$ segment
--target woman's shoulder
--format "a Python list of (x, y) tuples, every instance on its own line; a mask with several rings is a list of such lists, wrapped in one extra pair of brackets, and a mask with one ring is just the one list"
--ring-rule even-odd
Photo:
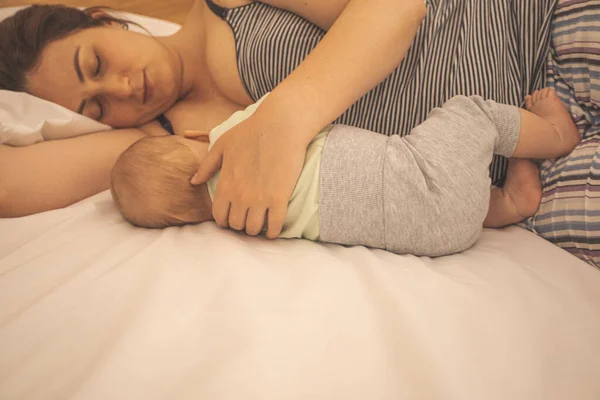
[[(289, 11), (302, 17), (326, 31), (334, 23), (350, 0), (263, 0), (259, 1), (274, 7)], [(220, 0), (248, 4), (256, 0)]]
[[(339, 16), (349, 1), (346, 0), (260, 0), (260, 2), (282, 9), (289, 11), (301, 16), (321, 28), (327, 30)], [(255, 2), (259, 0), (195, 0), (202, 2), (210, 1), (219, 6), (227, 8), (232, 8), (241, 7)]]

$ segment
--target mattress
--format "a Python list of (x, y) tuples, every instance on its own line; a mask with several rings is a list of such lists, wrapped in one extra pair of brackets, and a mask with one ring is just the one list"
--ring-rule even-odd
[[(220, 229), (211, 223), (156, 231), (135, 228), (124, 222), (111, 201), (108, 191), (72, 206), (22, 218), (0, 220), (0, 399), (535, 399), (600, 400), (600, 271), (535, 235), (517, 227), (485, 231), (479, 243), (464, 253), (434, 259), (392, 254), (385, 251), (293, 240), (270, 241)], [(173, 25), (143, 18), (143, 24), (155, 32)]]
[(301, 240), (267, 240), (249, 237), (207, 224), (158, 231), (137, 229), (122, 221), (107, 191), (73, 206), (24, 218), (0, 220), (0, 399), (306, 399), (401, 399), (600, 399), (600, 315), (600, 271), (519, 227), (486, 232), (476, 246), (461, 254), (435, 259), (400, 256), (379, 250), (314, 243)]

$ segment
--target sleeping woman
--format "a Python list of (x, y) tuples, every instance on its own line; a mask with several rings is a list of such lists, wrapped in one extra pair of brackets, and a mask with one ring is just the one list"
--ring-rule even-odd
[[(260, 231), (268, 214), (269, 237), (280, 232), (287, 203), (300, 172), (308, 144), (321, 129), (333, 121), (387, 135), (406, 135), (426, 118), (427, 113), (455, 95), (477, 95), (506, 104), (520, 105), (525, 95), (542, 86), (554, 0), (531, 0), (515, 11), (510, 0), (397, 0), (263, 0), (196, 0), (182, 29), (172, 36), (155, 38), (126, 30), (124, 23), (96, 9), (86, 11), (60, 6), (31, 6), (0, 23), (0, 88), (27, 92), (113, 126), (116, 130), (18, 148), (0, 146), (0, 215), (5, 217), (25, 215), (68, 205), (108, 188), (110, 172), (116, 159), (132, 143), (145, 135), (167, 135), (166, 127), (179, 134), (188, 129), (209, 130), (227, 118), (233, 111), (246, 107), (270, 91), (270, 95), (253, 116), (221, 138), (221, 145), (206, 158), (196, 179), (200, 184), (221, 166), (221, 177), (212, 212), (219, 225), (252, 232)], [(494, 164), (494, 181), (502, 177), (503, 164)]]

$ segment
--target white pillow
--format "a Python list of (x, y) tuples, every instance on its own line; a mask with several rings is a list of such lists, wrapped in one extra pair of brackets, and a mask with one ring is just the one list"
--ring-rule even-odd
[(76, 113), (63, 107), (27, 94), (15, 92), (0, 90), (0, 143), (15, 146), (26, 146), (42, 141), (66, 138), (94, 132), (110, 130), (111, 127)]
[[(41, 141), (67, 138), (94, 132), (109, 130), (110, 127), (76, 113), (63, 107), (27, 94), (0, 90), (0, 144), (6, 144), (14, 146), (24, 146), (33, 144)], [(119, 16), (140, 24), (154, 35), (171, 35), (181, 27), (174, 23), (127, 13), (119, 13)], [(0, 20), (13, 14), (22, 7), (11, 7), (9, 8), (0, 8)], [(142, 32), (144, 31), (134, 26), (130, 26), (131, 30)]]

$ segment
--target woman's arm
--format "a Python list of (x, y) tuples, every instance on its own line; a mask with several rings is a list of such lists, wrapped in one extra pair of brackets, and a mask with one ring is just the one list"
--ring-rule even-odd
[(264, 0), (275, 6), (297, 10), (306, 3), (305, 13), (318, 13), (319, 7), (326, 11), (314, 16), (325, 24), (331, 16), (347, 3), (321, 42), (290, 76), (275, 89), (253, 116), (220, 138), (200, 168), (194, 183), (205, 182), (223, 164), (213, 208), (213, 215), (220, 226), (244, 229), (250, 234), (258, 234), (267, 215), (269, 226), (267, 236), (273, 238), (279, 234), (285, 215), (288, 201), (301, 170), (306, 147), (315, 134), (341, 114), (362, 96), (386, 77), (398, 66), (413, 41), (426, 10), (423, 0), (332, 0), (337, 6), (318, 0)]
[(144, 135), (140, 130), (129, 129), (91, 134), (69, 139), (44, 142), (25, 147), (11, 147), (0, 144), (0, 217), (16, 217), (64, 207), (109, 188), (111, 170), (119, 155), (129, 146)]
[[(361, 97), (388, 76), (401, 62), (413, 41), (419, 26), (427, 11), (423, 0), (335, 0), (326, 6), (322, 0), (268, 0), (264, 2), (284, 8), (298, 9), (304, 6), (306, 14), (313, 13), (318, 20), (326, 20), (344, 3), (348, 3), (321, 42), (287, 79), (282, 82), (262, 106), (263, 112), (285, 120), (285, 124), (291, 127), (303, 127), (298, 132), (308, 144), (317, 132), (339, 116)], [(319, 8), (325, 9), (319, 13)]]

